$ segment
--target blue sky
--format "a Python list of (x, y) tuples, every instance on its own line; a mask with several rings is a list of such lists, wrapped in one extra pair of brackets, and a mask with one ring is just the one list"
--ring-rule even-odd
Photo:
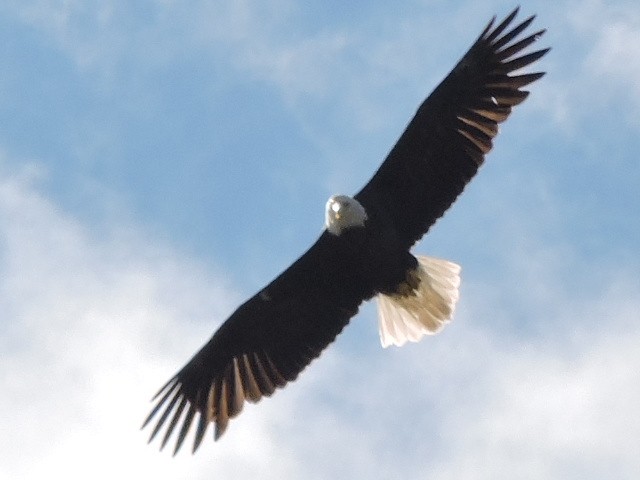
[(85, 477), (226, 478), (492, 478), (638, 478), (640, 442), (640, 221), (640, 162), (640, 8), (635, 1), (534, 1), (523, 4), (521, 17), (537, 12), (536, 27), (549, 29), (539, 45), (554, 48), (538, 65), (549, 74), (531, 87), (532, 95), (503, 126), (489, 159), (461, 198), (415, 250), (461, 263), (464, 280), (456, 318), (441, 334), (402, 348), (380, 349), (374, 308), (368, 305), (337, 340), (294, 384), (256, 406), (248, 406), (220, 442), (206, 441), (196, 456), (159, 453), (138, 430), (153, 393), (207, 338), (235, 307), (297, 258), (322, 230), (324, 202), (332, 193), (355, 193), (376, 169), (426, 95), (454, 65), (493, 14), (506, 15), (515, 5), (504, 1), (303, 3), (284, 0), (223, 2), (7, 0), (0, 7), (0, 331), (0, 410), (0, 478)]

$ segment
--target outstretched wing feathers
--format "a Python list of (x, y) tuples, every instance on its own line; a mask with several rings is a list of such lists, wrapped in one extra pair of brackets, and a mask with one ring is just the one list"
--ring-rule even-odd
[(452, 71), (423, 103), (395, 146), (374, 176), (356, 196), (368, 212), (383, 211), (386, 218), (394, 222), (400, 238), (407, 248), (419, 240), (456, 199), (484, 161), (484, 157), (491, 149), (500, 123), (507, 119), (514, 107), (526, 99), (529, 92), (520, 89), (542, 77), (544, 73), (512, 74), (542, 57), (549, 49), (544, 49), (520, 55), (522, 51), (538, 39), (545, 31), (540, 30), (518, 41), (518, 37), (536, 18), (532, 16), (508, 30), (518, 12), (517, 8), (493, 29), (495, 18), (489, 23), (477, 40)]
[(165, 427), (161, 448), (165, 446), (178, 426), (174, 454), (180, 449), (195, 421), (194, 452), (201, 443), (210, 422), (215, 426), (214, 438), (219, 438), (226, 430), (229, 420), (240, 413), (245, 402), (254, 403), (297, 378), (300, 372), (331, 343), (357, 311), (361, 302), (374, 294), (363, 283), (351, 277), (357, 269), (349, 268), (350, 259), (344, 249), (336, 248), (334, 243), (341, 241), (326, 232), (301, 258), (262, 291), (240, 306), (201, 349), (154, 397), (157, 403), (143, 424), (143, 428), (156, 418), (149, 442)]

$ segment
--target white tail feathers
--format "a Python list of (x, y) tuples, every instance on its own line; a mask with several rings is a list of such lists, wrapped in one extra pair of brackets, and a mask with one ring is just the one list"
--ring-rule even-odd
[(460, 265), (444, 260), (423, 256), (416, 256), (419, 264), (417, 273), (420, 280), (418, 288), (410, 295), (378, 295), (379, 334), (382, 346), (386, 348), (390, 345), (400, 346), (408, 341), (417, 342), (425, 335), (437, 333), (451, 320), (459, 297), (460, 273)]

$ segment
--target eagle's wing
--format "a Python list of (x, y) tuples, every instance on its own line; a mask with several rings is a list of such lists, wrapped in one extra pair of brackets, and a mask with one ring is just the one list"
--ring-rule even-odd
[(522, 55), (523, 50), (538, 39), (545, 31), (541, 30), (521, 39), (520, 35), (533, 21), (534, 15), (508, 31), (517, 13), (517, 8), (494, 28), (495, 17), (456, 66), (422, 104), (404, 132), (375, 175), (355, 197), (370, 214), (383, 216), (394, 224), (400, 240), (407, 248), (411, 247), (450, 206), (475, 174), (492, 146), (492, 139), (498, 134), (498, 124), (507, 119), (513, 107), (523, 101), (529, 93), (520, 89), (540, 78), (544, 73), (511, 74), (541, 58), (549, 48)]
[(180, 424), (173, 454), (179, 450), (194, 420), (197, 425), (193, 447), (194, 452), (200, 444), (209, 423), (214, 422), (216, 439), (225, 431), (229, 419), (239, 414), (245, 401), (256, 402), (297, 377), (299, 373), (331, 343), (357, 311), (362, 301), (373, 296), (364, 278), (357, 278), (360, 270), (353, 265), (354, 256), (344, 245), (343, 240), (325, 232), (312, 247), (269, 285), (238, 308), (216, 332), (206, 345), (156, 394), (157, 403), (143, 424), (143, 428), (158, 415), (149, 442), (166, 426), (161, 448), (165, 446), (175, 428)]

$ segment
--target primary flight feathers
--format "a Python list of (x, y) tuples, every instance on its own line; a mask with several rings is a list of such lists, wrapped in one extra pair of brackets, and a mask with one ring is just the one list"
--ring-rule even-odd
[(229, 420), (240, 413), (245, 401), (256, 402), (292, 380), (336, 338), (365, 300), (379, 296), (380, 338), (384, 346), (418, 340), (424, 334), (436, 332), (450, 320), (458, 297), (459, 267), (451, 262), (412, 256), (410, 249), (458, 197), (484, 160), (498, 131), (498, 124), (507, 119), (513, 107), (529, 96), (522, 88), (542, 77), (543, 73), (512, 73), (540, 59), (549, 49), (522, 53), (544, 33), (544, 29), (521, 38), (534, 16), (511, 28), (517, 9), (496, 26), (494, 17), (466, 54), (421, 106), (377, 172), (354, 198), (342, 195), (332, 197), (326, 207), (326, 228), (314, 245), (271, 283), (237, 309), (193, 358), (164, 385), (153, 399), (157, 402), (142, 427), (156, 420), (149, 442), (162, 431), (161, 449), (177, 429), (174, 454), (179, 450), (195, 421), (194, 452), (200, 446), (209, 423), (215, 425), (215, 440), (225, 433)]

